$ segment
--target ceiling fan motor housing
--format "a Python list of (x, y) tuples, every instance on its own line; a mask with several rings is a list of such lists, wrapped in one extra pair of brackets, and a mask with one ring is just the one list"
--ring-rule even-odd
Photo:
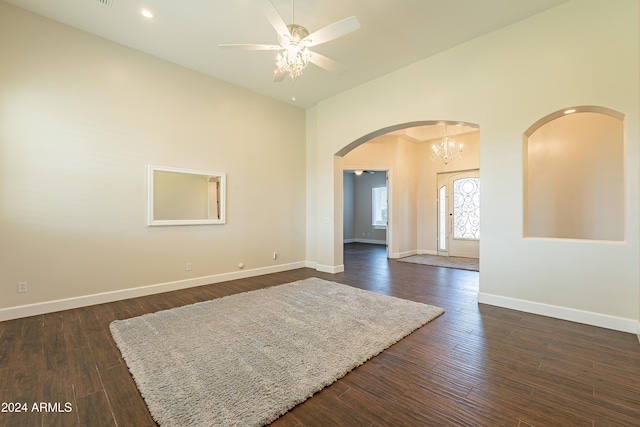
[(284, 47), (289, 44), (298, 44), (309, 35), (308, 31), (305, 27), (295, 24), (290, 24), (286, 26), (289, 30), (290, 35), (279, 35), (280, 44)]

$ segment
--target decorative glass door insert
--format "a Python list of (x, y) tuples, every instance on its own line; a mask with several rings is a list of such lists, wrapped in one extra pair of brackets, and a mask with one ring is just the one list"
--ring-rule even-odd
[(453, 237), (457, 239), (480, 239), (480, 178), (470, 177), (455, 180), (453, 184)]
[(479, 258), (480, 226), (480, 183), (479, 170), (471, 170), (437, 174), (437, 255)]

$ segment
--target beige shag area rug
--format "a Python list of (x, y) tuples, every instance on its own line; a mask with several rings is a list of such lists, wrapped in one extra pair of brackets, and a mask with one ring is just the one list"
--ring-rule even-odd
[(261, 426), (267, 424), (445, 311), (441, 308), (383, 295), (316, 278), (243, 293), (129, 319), (111, 322), (110, 330), (154, 419), (162, 426)]
[(424, 254), (426, 255), (416, 255), (398, 259), (399, 262), (403, 262), (427, 265), (441, 267), (475, 271), (479, 271), (479, 260), (474, 258), (452, 257)]

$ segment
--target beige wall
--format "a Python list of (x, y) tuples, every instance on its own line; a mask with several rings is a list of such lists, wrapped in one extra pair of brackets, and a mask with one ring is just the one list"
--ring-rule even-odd
[(320, 194), (318, 190), (318, 179), (321, 179), (318, 173), (318, 159), (316, 155), (317, 147), (317, 117), (316, 107), (306, 109), (306, 179), (305, 183), (307, 191), (305, 200), (306, 212), (306, 255), (309, 266), (317, 268), (318, 264), (317, 249), (318, 251), (318, 239), (319, 229), (324, 222), (319, 216), (318, 199)]
[[(0, 255), (0, 309), (104, 293), (170, 282), (191, 285), (238, 273), (238, 262), (245, 263), (244, 275), (305, 264), (305, 111), (298, 109), (49, 20), (0, 2)], [(147, 164), (227, 173), (227, 225), (146, 227)], [(28, 281), (28, 294), (17, 294), (16, 283)], [(278, 251), (278, 260), (272, 260), (272, 251)], [(192, 271), (186, 271), (186, 263), (192, 263)]]
[[(323, 265), (338, 266), (342, 264), (342, 253), (335, 243), (341, 239), (341, 217), (323, 214), (342, 208), (335, 195), (341, 192), (341, 177), (332, 172), (343, 165), (334, 155), (354, 142), (378, 130), (404, 123), (445, 118), (477, 124), (480, 129), (480, 165), (482, 184), (482, 237), (480, 249), (480, 299), (485, 302), (626, 330), (635, 329), (639, 315), (639, 196), (639, 60), (638, 1), (616, 0), (615, 6), (596, 0), (575, 0), (422, 61), (321, 102), (306, 114), (312, 117), (313, 128), (307, 131), (313, 134), (308, 155), (314, 157), (316, 185), (307, 189), (315, 194), (319, 215), (316, 229), (324, 232), (308, 236), (316, 250), (314, 260)], [(555, 111), (572, 105), (598, 105), (622, 112), (627, 118), (627, 137), (625, 173), (625, 243), (561, 241), (535, 241), (523, 238), (523, 133), (540, 118)]]
[[(636, 0), (616, 0), (615, 4), (593, 0), (576, 0), (459, 46), (324, 101), (305, 112), (0, 3), (0, 254), (0, 309), (171, 282), (182, 283), (198, 277), (213, 278), (237, 272), (237, 262), (244, 261), (249, 271), (264, 271), (276, 263), (284, 268), (305, 261), (328, 272), (342, 269), (342, 157), (336, 156), (343, 148), (373, 132), (403, 123), (444, 118), (478, 124), (481, 130), (480, 159), (483, 186), (480, 299), (486, 302), (622, 329), (639, 320), (639, 137), (640, 131), (639, 12)], [(624, 243), (532, 241), (523, 239), (523, 171), (522, 134), (532, 123), (549, 113), (571, 105), (601, 105), (626, 115), (625, 208)], [(146, 164), (219, 171), (228, 173), (228, 222), (225, 226), (145, 227)], [(416, 206), (395, 216), (404, 221), (408, 238), (391, 249), (397, 254), (418, 247), (419, 210)], [(419, 187), (411, 179), (421, 171), (397, 178), (404, 188)], [(263, 190), (265, 175), (279, 187), (275, 194)], [(28, 281), (29, 293), (16, 294), (16, 282)], [(409, 145), (398, 152), (398, 159), (417, 154)], [(271, 260), (272, 250), (280, 252), (278, 261)], [(193, 271), (185, 272), (185, 262), (192, 262)], [(274, 164), (288, 164), (287, 168), (270, 168)]]
[(526, 236), (534, 237), (608, 240), (624, 240), (624, 122), (614, 117), (597, 112), (582, 112), (559, 117), (538, 128), (531, 136), (525, 139), (526, 171), (525, 184)]
[(354, 242), (356, 237), (355, 230), (355, 175), (350, 172), (343, 172), (343, 179), (343, 239), (345, 242)]
[(396, 258), (415, 252), (417, 236), (416, 197), (416, 163), (415, 159), (416, 143), (394, 136), (380, 136), (373, 142), (362, 144), (341, 158), (341, 167), (348, 170), (359, 169), (386, 170), (389, 182), (389, 214), (388, 218), (390, 225), (387, 236), (389, 248), (389, 257)]

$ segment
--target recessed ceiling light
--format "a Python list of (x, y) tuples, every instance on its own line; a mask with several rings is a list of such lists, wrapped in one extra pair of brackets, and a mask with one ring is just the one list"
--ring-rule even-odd
[(148, 19), (153, 19), (155, 16), (153, 12), (148, 9), (142, 9), (140, 12), (142, 16), (143, 16)]
[(565, 114), (570, 114), (576, 112), (576, 109), (567, 109), (569, 110), (565, 110), (564, 113)]

